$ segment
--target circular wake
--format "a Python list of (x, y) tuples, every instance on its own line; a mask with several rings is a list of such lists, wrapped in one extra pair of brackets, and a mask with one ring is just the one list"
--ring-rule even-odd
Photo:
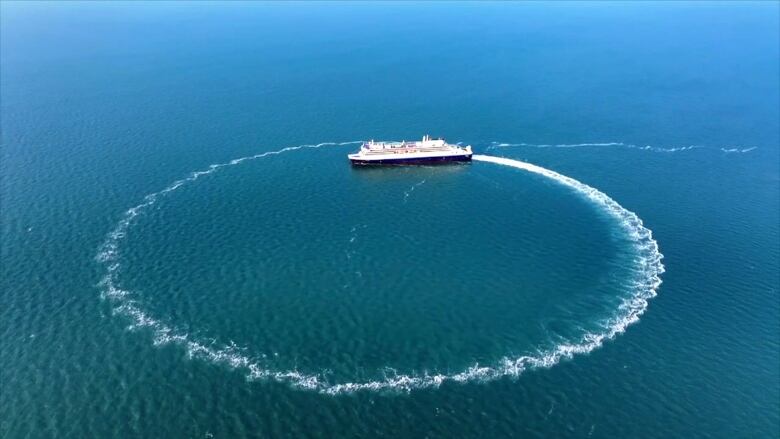
[(120, 245), (136, 218), (150, 208), (161, 198), (183, 186), (226, 167), (248, 161), (295, 150), (354, 144), (361, 141), (336, 143), (332, 142), (291, 147), (232, 160), (226, 163), (212, 164), (205, 170), (193, 172), (185, 178), (175, 181), (160, 191), (146, 195), (142, 203), (127, 210), (99, 249), (97, 260), (105, 267), (105, 273), (99, 285), (102, 289), (101, 296), (114, 304), (113, 313), (131, 319), (131, 328), (146, 328), (152, 331), (155, 345), (173, 344), (183, 347), (190, 358), (199, 358), (245, 371), (249, 380), (270, 380), (289, 384), (295, 387), (333, 395), (365, 390), (409, 390), (437, 387), (446, 382), (488, 381), (504, 377), (516, 377), (528, 369), (553, 366), (563, 359), (592, 351), (608, 340), (625, 331), (627, 326), (637, 321), (647, 308), (649, 299), (655, 296), (661, 281), (660, 276), (664, 271), (661, 254), (651, 232), (636, 214), (626, 209), (604, 193), (577, 180), (526, 162), (485, 155), (474, 155), (472, 160), (512, 167), (547, 177), (573, 190), (613, 217), (627, 234), (637, 253), (636, 263), (639, 275), (631, 281), (633, 294), (621, 303), (614, 316), (605, 322), (601, 331), (585, 333), (577, 342), (560, 344), (549, 350), (513, 358), (505, 357), (491, 365), (475, 365), (458, 373), (442, 374), (399, 374), (372, 381), (333, 383), (327, 381), (322, 374), (307, 374), (292, 370), (273, 370), (265, 368), (235, 345), (221, 345), (200, 341), (150, 315), (133, 297), (133, 293), (120, 287), (118, 279), (120, 268)]

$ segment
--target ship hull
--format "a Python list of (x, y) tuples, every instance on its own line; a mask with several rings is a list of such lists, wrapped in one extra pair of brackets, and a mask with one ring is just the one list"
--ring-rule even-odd
[(454, 155), (434, 157), (418, 157), (396, 158), (368, 159), (369, 160), (358, 158), (350, 158), (350, 162), (355, 166), (360, 166), (383, 165), (387, 166), (392, 165), (428, 165), (445, 164), (463, 162), (469, 162), (473, 159), (471, 154), (465, 154), (463, 155)]

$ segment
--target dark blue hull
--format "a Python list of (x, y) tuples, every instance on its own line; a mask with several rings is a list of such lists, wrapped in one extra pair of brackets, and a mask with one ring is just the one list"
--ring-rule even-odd
[(367, 165), (426, 165), (443, 164), (459, 162), (469, 162), (473, 159), (471, 154), (466, 155), (424, 158), (402, 158), (394, 159), (370, 160), (350, 159), (352, 165), (362, 166)]

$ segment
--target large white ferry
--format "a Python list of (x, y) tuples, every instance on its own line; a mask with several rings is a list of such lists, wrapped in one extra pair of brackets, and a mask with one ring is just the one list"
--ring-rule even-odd
[(463, 147), (447, 143), (441, 138), (433, 139), (426, 134), (421, 141), (409, 142), (405, 141), (399, 142), (376, 142), (372, 140), (362, 144), (360, 151), (347, 155), (353, 165), (384, 165), (407, 164), (435, 164), (453, 162), (467, 162), (472, 160), (472, 151), (471, 146)]

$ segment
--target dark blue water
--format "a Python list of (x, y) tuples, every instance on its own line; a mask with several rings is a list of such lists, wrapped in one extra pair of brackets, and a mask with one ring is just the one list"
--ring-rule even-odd
[[(772, 437), (780, 434), (780, 95), (778, 4), (296, 4), (1, 4), (0, 101), (2, 105), (0, 335), (0, 432), (7, 437), (169, 436), (180, 437), (288, 436), (483, 437)], [(531, 162), (577, 181), (482, 161), (465, 166), (352, 169), (345, 159), (361, 139), (413, 139), (428, 133), (473, 146), (478, 153)], [(661, 287), (652, 284), (660, 266), (654, 244), (664, 256)]]

